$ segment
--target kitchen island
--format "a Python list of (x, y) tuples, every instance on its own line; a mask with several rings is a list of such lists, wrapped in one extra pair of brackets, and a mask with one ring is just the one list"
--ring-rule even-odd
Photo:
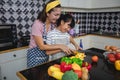
[[(4, 80), (5, 79), (14, 80), (18, 80), (20, 79), (16, 76), (16, 72), (26, 69), (27, 65), (26, 64), (27, 60), (26, 55), (28, 47), (29, 46), (24, 46), (26, 47), (21, 47), (7, 50), (1, 51), (0, 52), (0, 74), (1, 72), (0, 77), (0, 79)], [(80, 43), (80, 39), (82, 39), (83, 45), (83, 50), (85, 50), (93, 47), (101, 49), (105, 50), (104, 49), (104, 47), (107, 45), (111, 45), (116, 46), (120, 48), (120, 37), (118, 36), (113, 36), (109, 34), (104, 34), (94, 33), (92, 34), (86, 34), (76, 37), (74, 37), (74, 39), (77, 43), (78, 44)]]
[[(92, 68), (89, 72), (89, 80), (120, 80), (120, 72), (115, 70), (114, 65), (107, 62), (104, 57), (103, 54), (105, 51), (100, 49), (95, 48), (91, 48), (84, 51), (84, 53), (88, 56), (86, 56), (84, 61), (86, 61), (92, 64)], [(55, 80), (55, 79), (49, 76), (48, 75), (47, 71), (48, 67), (54, 64), (58, 64), (60, 63), (60, 59), (59, 59), (49, 62), (36, 66), (32, 68), (27, 69), (17, 72), (17, 76), (22, 80)], [(99, 61), (97, 63), (93, 63), (91, 60), (91, 56), (94, 56), (92, 55), (97, 55), (99, 57)]]

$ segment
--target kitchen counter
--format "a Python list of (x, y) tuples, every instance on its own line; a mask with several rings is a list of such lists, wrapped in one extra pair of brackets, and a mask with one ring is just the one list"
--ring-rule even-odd
[(12, 49), (1, 51), (0, 50), (0, 54), (6, 53), (9, 52), (15, 51), (23, 49), (27, 49), (29, 47), (27, 46), (23, 46), (25, 47), (21, 47)]
[[(110, 80), (120, 80), (120, 72), (116, 71), (113, 64), (108, 63), (104, 58), (103, 54), (104, 50), (94, 48), (90, 48), (92, 49), (85, 50), (85, 54), (88, 56), (86, 56), (84, 61), (86, 61), (92, 64), (92, 68), (89, 73), (90, 79), (88, 80), (107, 80), (105, 79)], [(58, 59), (56, 60), (42, 64), (32, 68), (27, 69), (20, 71), (17, 72), (17, 76), (22, 80), (55, 80), (55, 79), (49, 76), (48, 75), (47, 71), (48, 67), (54, 64), (58, 64), (60, 63), (60, 59)], [(93, 55), (98, 55), (99, 59), (100, 60), (96, 63), (93, 63), (91, 60), (91, 56)]]
[[(76, 38), (88, 36), (99, 36), (111, 38), (120, 39), (120, 36), (118, 36), (112, 35), (108, 33), (109, 34), (105, 33), (101, 34), (99, 32), (88, 34), (83, 34), (79, 36), (75, 37), (72, 38)], [(0, 50), (0, 54), (13, 51), (17, 50), (24, 49), (26, 48), (27, 50), (28, 46), (23, 46), (25, 47), (20, 47), (12, 49), (1, 51)]]
[(116, 33), (110, 33), (104, 32), (102, 33), (98, 32), (94, 32), (90, 34), (101, 36), (107, 37), (116, 38), (120, 39), (120, 34), (118, 35), (114, 34)]
[(91, 35), (92, 36), (99, 36), (112, 38), (120, 39), (120, 35), (118, 36), (114, 34), (110, 33), (102, 33), (102, 34), (98, 32), (92, 32), (94, 33), (85, 34), (81, 34), (83, 35), (72, 37), (75, 38), (82, 37)]

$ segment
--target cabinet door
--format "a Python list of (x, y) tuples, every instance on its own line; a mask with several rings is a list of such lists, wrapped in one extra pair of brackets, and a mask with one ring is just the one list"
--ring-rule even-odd
[(89, 6), (90, 0), (69, 0), (69, 7), (76, 8), (89, 8)]
[(14, 60), (14, 61), (7, 62), (0, 65), (1, 69), (1, 80), (19, 80), (19, 79), (16, 74), (16, 72), (20, 71), (21, 70), (26, 69), (27, 65), (26, 67), (26, 59), (24, 56), (23, 58)]
[[(120, 7), (120, 0), (91, 0), (91, 6), (89, 7), (94, 8), (107, 8)], [(102, 4), (102, 5), (101, 6), (101, 4)]]
[(16, 72), (27, 68), (27, 64), (26, 66), (27, 62), (26, 57), (27, 49), (20, 49), (22, 50), (18, 50), (14, 51), (1, 54), (0, 55), (0, 63), (1, 73), (0, 71), (1, 75), (1, 79), (4, 80), (19, 80), (16, 75)]
[(70, 0), (60, 0), (62, 8), (63, 7), (68, 7), (69, 1)]

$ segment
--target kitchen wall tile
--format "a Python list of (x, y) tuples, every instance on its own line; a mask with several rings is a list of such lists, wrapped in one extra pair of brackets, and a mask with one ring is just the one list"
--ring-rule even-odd
[[(28, 36), (30, 35), (31, 27), (38, 14), (43, 8), (43, 7), (47, 1), (50, 1), (48, 0), (1, 0), (0, 5), (1, 5), (0, 12), (0, 24), (16, 24), (17, 32), (17, 37), (20, 38), (23, 36)], [(92, 32), (101, 30), (105, 32), (116, 32), (118, 28), (111, 24), (117, 24), (118, 27), (119, 25), (119, 33), (120, 31), (120, 12), (115, 12), (111, 11), (113, 12), (62, 12), (64, 13), (68, 13), (72, 14), (75, 20), (80, 19), (79, 29), (79, 33), (90, 33)]]

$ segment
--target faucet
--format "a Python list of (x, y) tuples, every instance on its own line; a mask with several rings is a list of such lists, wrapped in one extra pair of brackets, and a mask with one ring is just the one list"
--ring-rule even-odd
[(115, 27), (117, 29), (116, 32), (116, 36), (119, 36), (119, 25), (117, 23), (113, 23), (112, 25), (111, 23), (111, 27)]

